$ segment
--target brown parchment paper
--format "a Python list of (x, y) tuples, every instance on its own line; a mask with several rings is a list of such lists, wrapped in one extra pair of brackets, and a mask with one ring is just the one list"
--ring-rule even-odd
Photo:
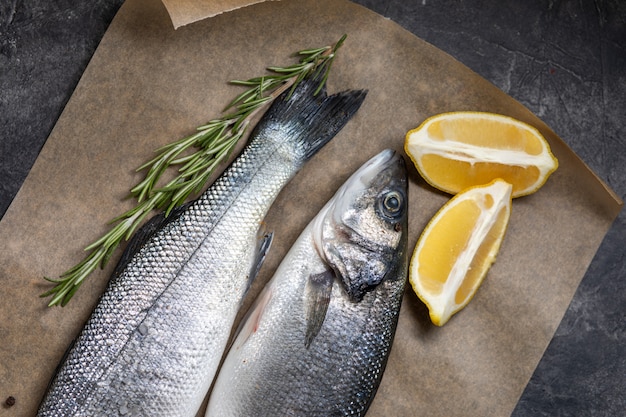
[[(266, 221), (275, 234), (273, 246), (252, 294), (264, 283), (302, 229), (353, 170), (387, 146), (401, 151), (405, 133), (432, 114), (457, 110), (480, 110), (506, 114), (536, 126), (547, 137), (561, 166), (538, 193), (514, 201), (510, 225), (497, 260), (471, 304), (440, 329), (430, 324), (426, 309), (410, 290), (406, 292), (397, 334), (383, 381), (368, 416), (509, 416), (555, 330), (604, 235), (623, 204), (544, 123), (511, 98), (443, 52), (417, 38), (394, 23), (366, 9), (343, 0), (288, 0), (260, 3), (174, 30), (164, 4), (147, 0), (127, 0), (112, 23), (17, 197), (0, 223), (0, 278), (4, 286), (0, 296), (0, 400), (13, 395), (18, 403), (9, 409), (0, 407), (0, 416), (33, 416), (47, 384), (70, 341), (76, 336), (105, 286), (119, 252), (105, 270), (91, 275), (66, 308), (49, 308), (39, 294), (49, 288), (42, 276), (55, 276), (83, 258), (82, 248), (106, 231), (106, 222), (134, 204), (124, 197), (139, 177), (133, 170), (148, 159), (155, 148), (192, 133), (194, 128), (221, 114), (221, 108), (242, 90), (225, 82), (261, 75), (267, 66), (293, 63), (292, 52), (332, 43), (345, 33), (349, 35), (334, 65), (329, 82), (329, 92), (352, 88), (368, 88), (369, 94), (361, 110), (339, 135), (306, 165), (280, 195)], [(449, 197), (428, 187), (411, 166), (410, 203), (410, 245), (414, 245), (424, 225)]]

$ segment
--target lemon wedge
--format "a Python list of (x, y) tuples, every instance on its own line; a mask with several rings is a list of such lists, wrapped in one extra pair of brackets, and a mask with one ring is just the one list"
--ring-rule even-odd
[(449, 320), (451, 316), (466, 306), (475, 294), (490, 267), (495, 260), (506, 231), (511, 211), (512, 197), (512, 185), (500, 179), (497, 179), (486, 185), (471, 187), (453, 197), (438, 211), (425, 228), (418, 241), (411, 259), (409, 273), (409, 280), (416, 294), (428, 307), (431, 320), (435, 325), (442, 326)]
[(549, 144), (536, 128), (510, 117), (486, 112), (452, 112), (440, 114), (429, 118), (418, 127), (408, 132), (405, 139), (405, 150), (424, 179), (436, 188), (449, 193), (455, 194), (469, 187), (488, 183), (497, 178), (501, 178), (513, 186), (512, 198), (535, 193), (558, 167), (558, 162), (550, 150)]

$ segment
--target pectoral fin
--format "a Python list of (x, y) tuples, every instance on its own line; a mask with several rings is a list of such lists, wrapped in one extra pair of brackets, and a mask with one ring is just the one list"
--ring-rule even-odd
[(248, 277), (246, 292), (249, 289), (259, 272), (273, 241), (273, 232), (267, 232), (263, 227), (259, 232), (258, 237), (256, 257), (252, 266), (252, 269)]
[(307, 325), (305, 339), (305, 347), (308, 348), (320, 330), (324, 321), (330, 301), (334, 276), (333, 270), (327, 270), (321, 273), (310, 275), (307, 284), (307, 292), (305, 304), (305, 312)]

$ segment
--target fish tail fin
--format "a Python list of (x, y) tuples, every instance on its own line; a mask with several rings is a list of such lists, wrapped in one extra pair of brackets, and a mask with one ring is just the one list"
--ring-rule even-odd
[(367, 93), (367, 90), (349, 90), (328, 96), (324, 87), (316, 94), (320, 81), (319, 76), (309, 79), (305, 79), (294, 89), (290, 89), (281, 94), (275, 101), (264, 117), (266, 121), (280, 124), (287, 129), (289, 138), (302, 152), (304, 162), (308, 160), (338, 133), (359, 109)]

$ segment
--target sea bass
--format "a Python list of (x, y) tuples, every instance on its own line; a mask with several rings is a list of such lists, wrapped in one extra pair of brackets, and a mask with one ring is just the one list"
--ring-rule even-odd
[(219, 372), (208, 405), (206, 417), (345, 416), (363, 416), (367, 410), (381, 381), (394, 336), (407, 276), (407, 176), (403, 159), (393, 151), (386, 150), (376, 156), (355, 172), (303, 231), (255, 302), (244, 320)]
[(287, 91), (277, 98), (256, 126), (244, 150), (215, 182), (198, 199), (165, 218), (161, 216), (154, 219), (143, 229), (142, 236), (130, 243), (97, 306), (59, 368), (39, 409), (38, 416), (195, 416), (211, 385), (228, 340), (235, 317), (261, 254), (258, 233), (263, 219), (279, 192), (304, 164), (346, 124), (359, 108), (366, 95), (366, 91), (349, 91), (329, 96), (323, 91), (314, 97), (319, 80), (304, 80), (293, 92)]

